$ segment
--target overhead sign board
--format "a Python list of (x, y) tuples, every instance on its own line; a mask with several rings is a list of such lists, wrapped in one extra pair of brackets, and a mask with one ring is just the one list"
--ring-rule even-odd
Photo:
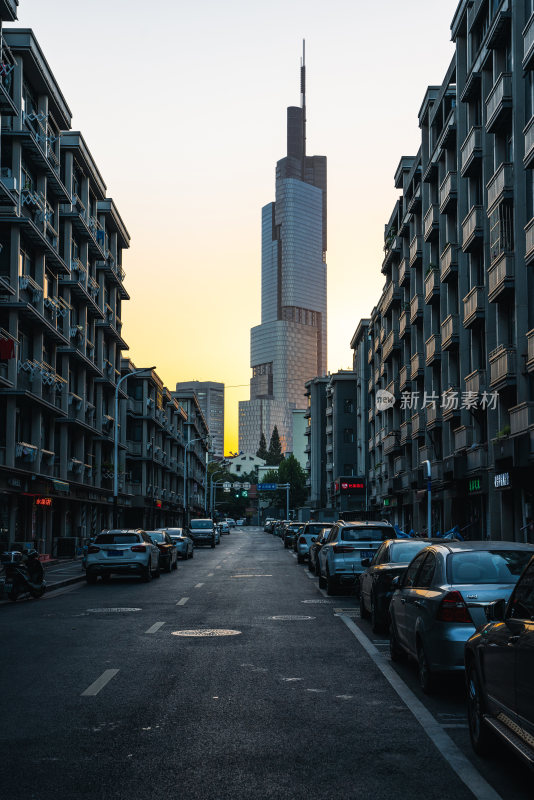
[(264, 483), (256, 485), (259, 491), (276, 490), (278, 485), (275, 483)]

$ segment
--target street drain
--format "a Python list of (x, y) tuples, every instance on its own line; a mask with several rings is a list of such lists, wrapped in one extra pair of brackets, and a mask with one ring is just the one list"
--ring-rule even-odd
[(278, 615), (276, 616), (272, 616), (268, 618), (272, 620), (283, 621), (296, 621), (316, 619), (312, 616), (287, 615)]
[(141, 611), (141, 608), (129, 607), (113, 607), (111, 608), (93, 608), (87, 609), (87, 613), (109, 613), (132, 612)]
[(241, 631), (226, 629), (191, 629), (172, 632), (172, 635), (182, 637), (194, 638), (205, 637), (219, 637), (240, 635)]

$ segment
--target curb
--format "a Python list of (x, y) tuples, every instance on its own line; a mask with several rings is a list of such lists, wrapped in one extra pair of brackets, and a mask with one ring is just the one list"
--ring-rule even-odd
[[(47, 594), (51, 592), (74, 584), (80, 582), (85, 581), (85, 572), (84, 574), (70, 578), (59, 581), (53, 583), (47, 584), (46, 593)], [(11, 601), (7, 599), (0, 599), (0, 606), (5, 605), (14, 605)], [(0, 596), (1, 598), (3, 595), (3, 590)]]

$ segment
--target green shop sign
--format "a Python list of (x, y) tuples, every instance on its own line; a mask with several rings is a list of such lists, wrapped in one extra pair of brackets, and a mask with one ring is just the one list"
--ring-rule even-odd
[(474, 478), (469, 480), (468, 488), (468, 492), (471, 493), (481, 491), (481, 479), (479, 478)]

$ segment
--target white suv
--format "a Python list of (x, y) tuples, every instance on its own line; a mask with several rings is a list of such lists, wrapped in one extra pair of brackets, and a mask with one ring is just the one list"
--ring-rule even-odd
[(104, 582), (108, 582), (112, 574), (139, 574), (146, 583), (153, 577), (160, 577), (159, 559), (160, 555), (159, 549), (146, 532), (141, 530), (106, 530), (97, 535), (93, 543), (88, 547), (86, 563), (86, 581), (91, 584), (96, 584), (99, 574)]

